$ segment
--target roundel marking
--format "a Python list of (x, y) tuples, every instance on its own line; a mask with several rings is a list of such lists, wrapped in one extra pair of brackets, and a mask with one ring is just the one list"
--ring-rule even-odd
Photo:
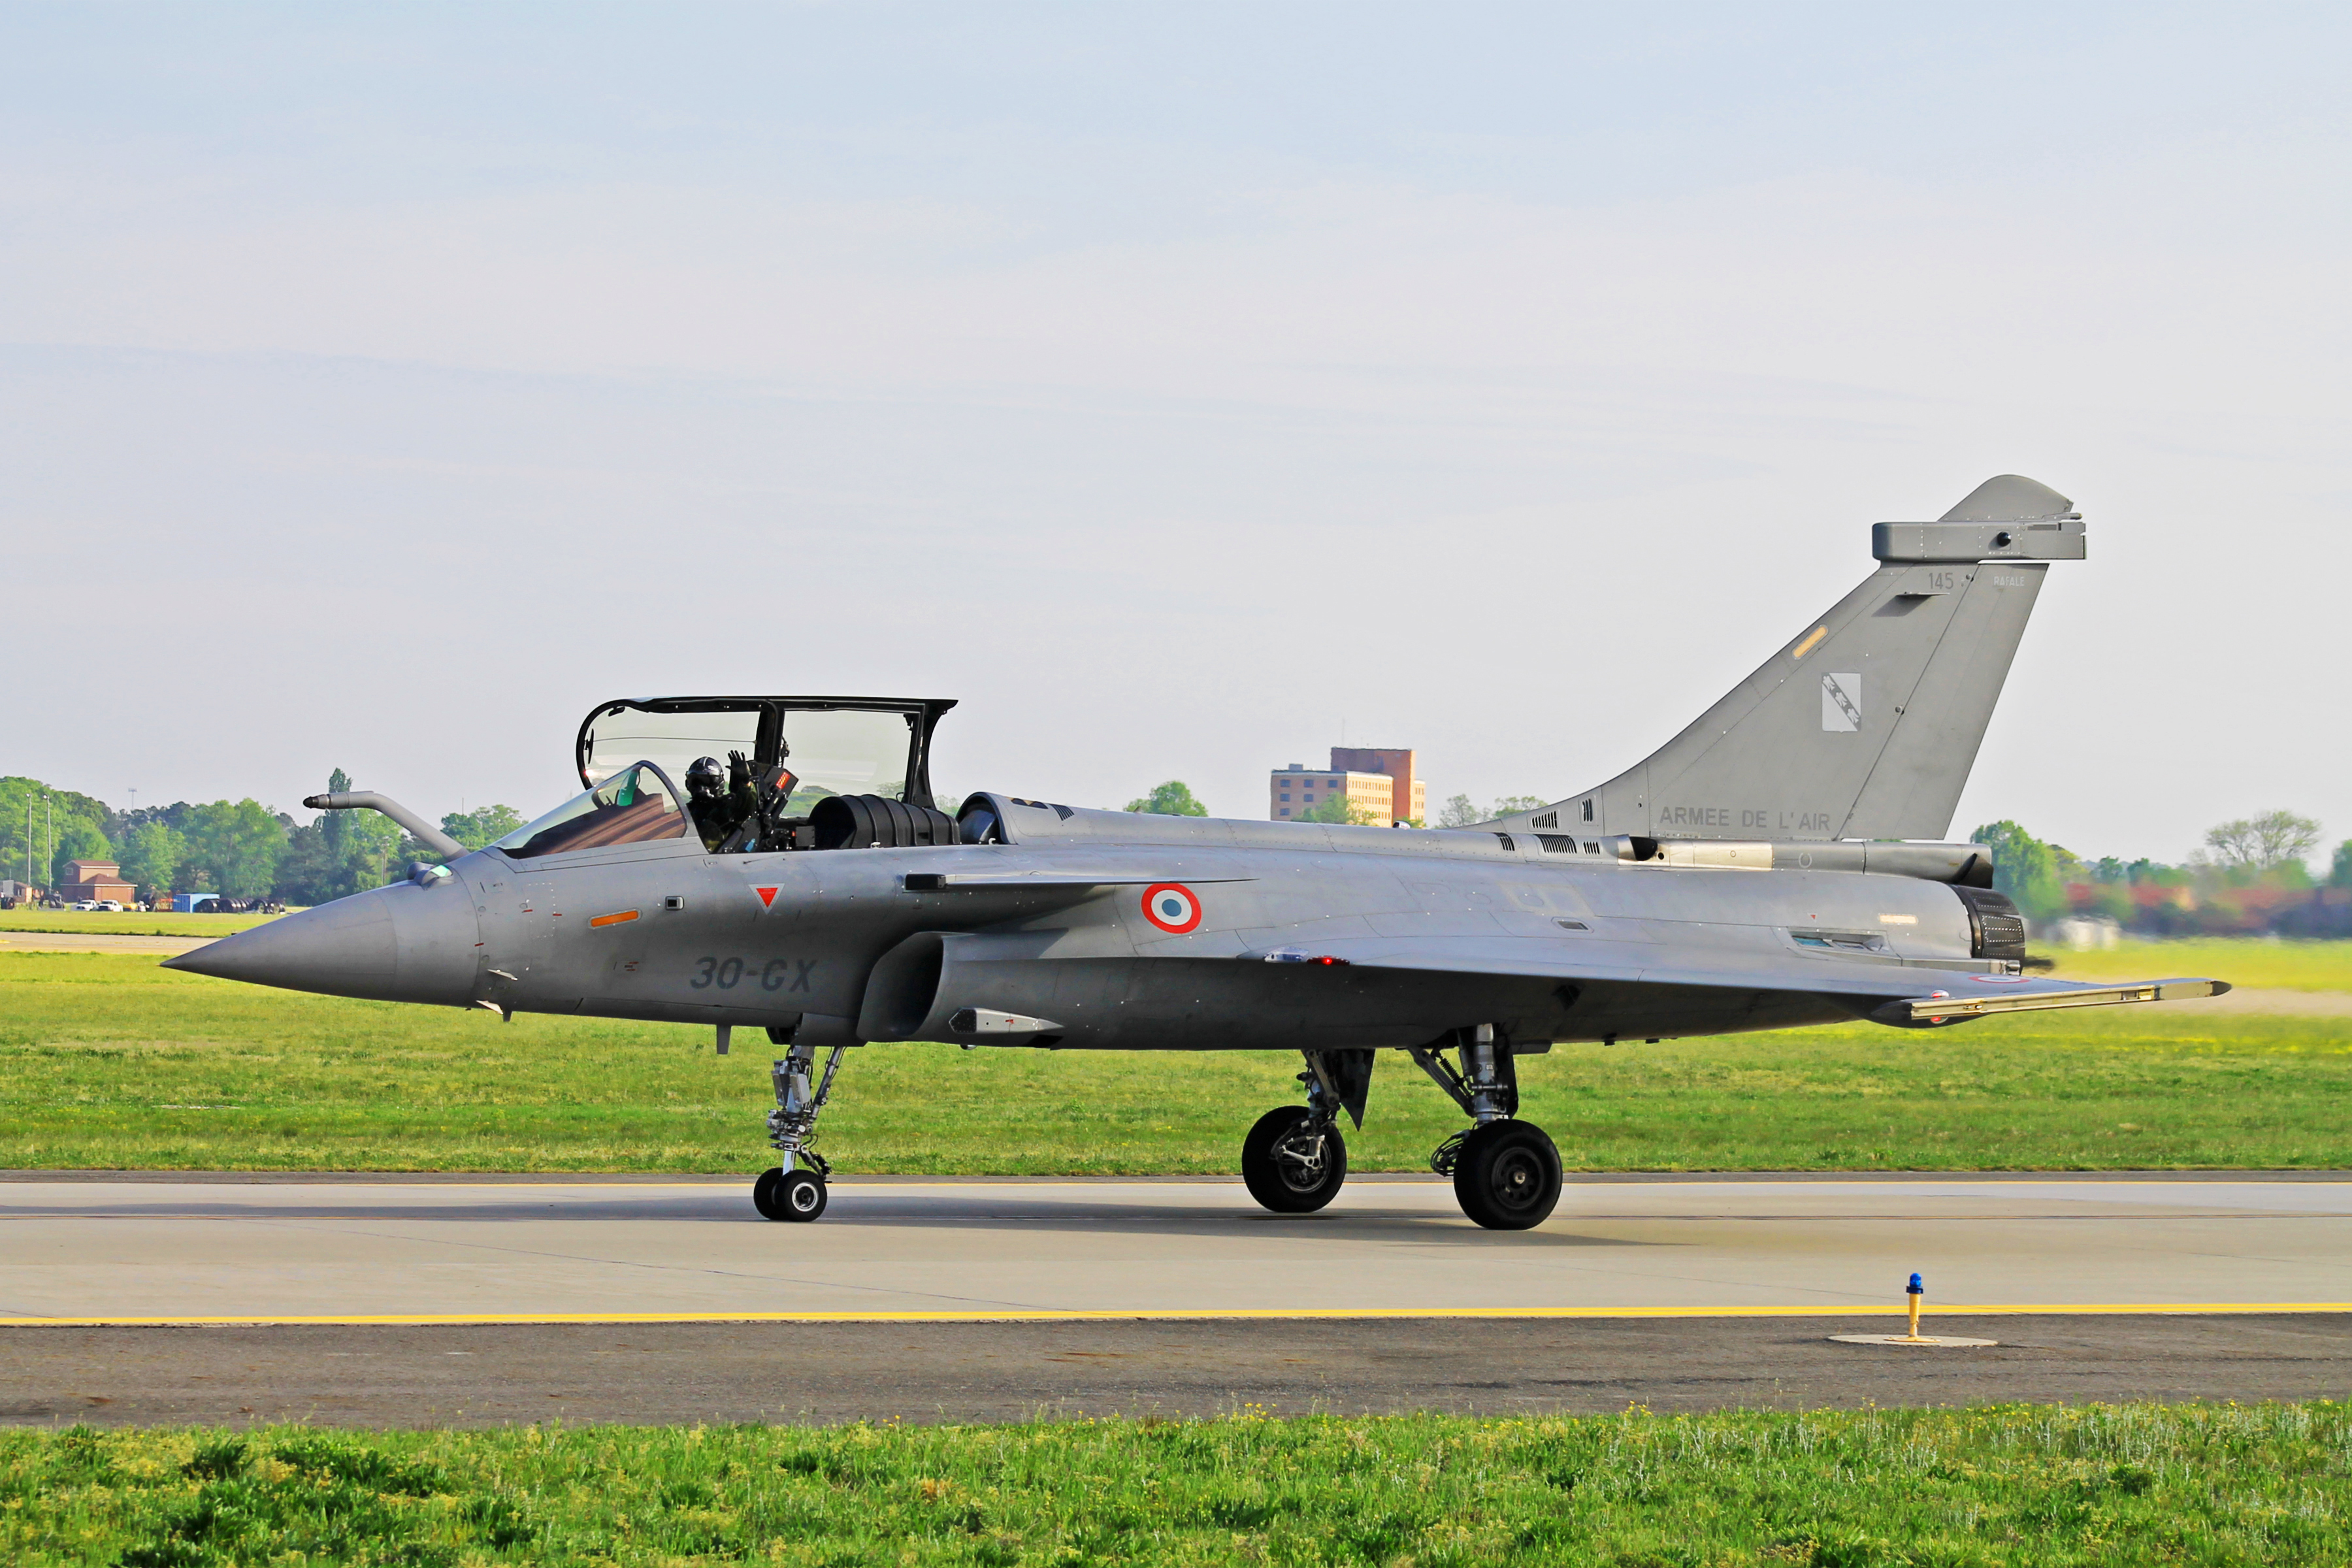
[(1150, 886), (1143, 895), (1141, 908), (1145, 918), (1158, 929), (1174, 934), (1188, 934), (1200, 925), (1202, 916), (1199, 900), (1190, 889), (1181, 884), (1164, 883)]

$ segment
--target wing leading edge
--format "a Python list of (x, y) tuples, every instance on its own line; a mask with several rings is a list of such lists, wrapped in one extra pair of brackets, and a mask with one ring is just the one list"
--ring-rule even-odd
[(1836, 959), (1812, 961), (1726, 953), (1700, 962), (1656, 962), (1636, 943), (1591, 943), (1570, 954), (1548, 938), (1471, 937), (1328, 939), (1251, 958), (1327, 959), (1375, 969), (1717, 990), (1762, 990), (1835, 997), (1863, 1016), (1898, 1026), (1915, 1026), (1996, 1014), (2176, 1000), (2222, 994), (2231, 989), (2227, 982), (2197, 977), (2105, 984), (1889, 964), (1847, 967)]

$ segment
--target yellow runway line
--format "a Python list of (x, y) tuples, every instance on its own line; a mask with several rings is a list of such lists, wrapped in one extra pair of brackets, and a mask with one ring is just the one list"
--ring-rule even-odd
[[(1905, 1315), (1905, 1307), (1861, 1304), (1852, 1306), (1458, 1308), (1101, 1310), (1005, 1309), (990, 1310), (448, 1313), (0, 1317), (0, 1327), (414, 1326), (701, 1323), (957, 1323), (1024, 1321), (1205, 1321), (1464, 1318), (1538, 1320), (1615, 1319), (1802, 1318)], [(2222, 1303), (1940, 1304), (1933, 1316), (2307, 1314), (2352, 1312), (2352, 1302), (2233, 1302)]]

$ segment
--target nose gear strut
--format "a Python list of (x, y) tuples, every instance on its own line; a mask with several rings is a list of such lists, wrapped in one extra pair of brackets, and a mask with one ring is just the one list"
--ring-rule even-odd
[(755, 1183), (753, 1198), (760, 1214), (772, 1220), (807, 1222), (821, 1216), (826, 1206), (830, 1163), (815, 1151), (816, 1123), (847, 1047), (842, 1044), (832, 1047), (822, 1077), (812, 1094), (810, 1084), (815, 1052), (814, 1044), (793, 1044), (784, 1058), (775, 1060), (771, 1073), (777, 1104), (766, 1118), (771, 1145), (782, 1154), (781, 1165), (762, 1173)]

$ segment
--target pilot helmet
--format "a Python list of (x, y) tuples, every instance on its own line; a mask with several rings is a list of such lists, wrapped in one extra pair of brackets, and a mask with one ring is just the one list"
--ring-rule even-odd
[(722, 766), (715, 757), (703, 756), (693, 763), (687, 771), (686, 779), (689, 794), (694, 795), (715, 795), (720, 791), (724, 775)]

